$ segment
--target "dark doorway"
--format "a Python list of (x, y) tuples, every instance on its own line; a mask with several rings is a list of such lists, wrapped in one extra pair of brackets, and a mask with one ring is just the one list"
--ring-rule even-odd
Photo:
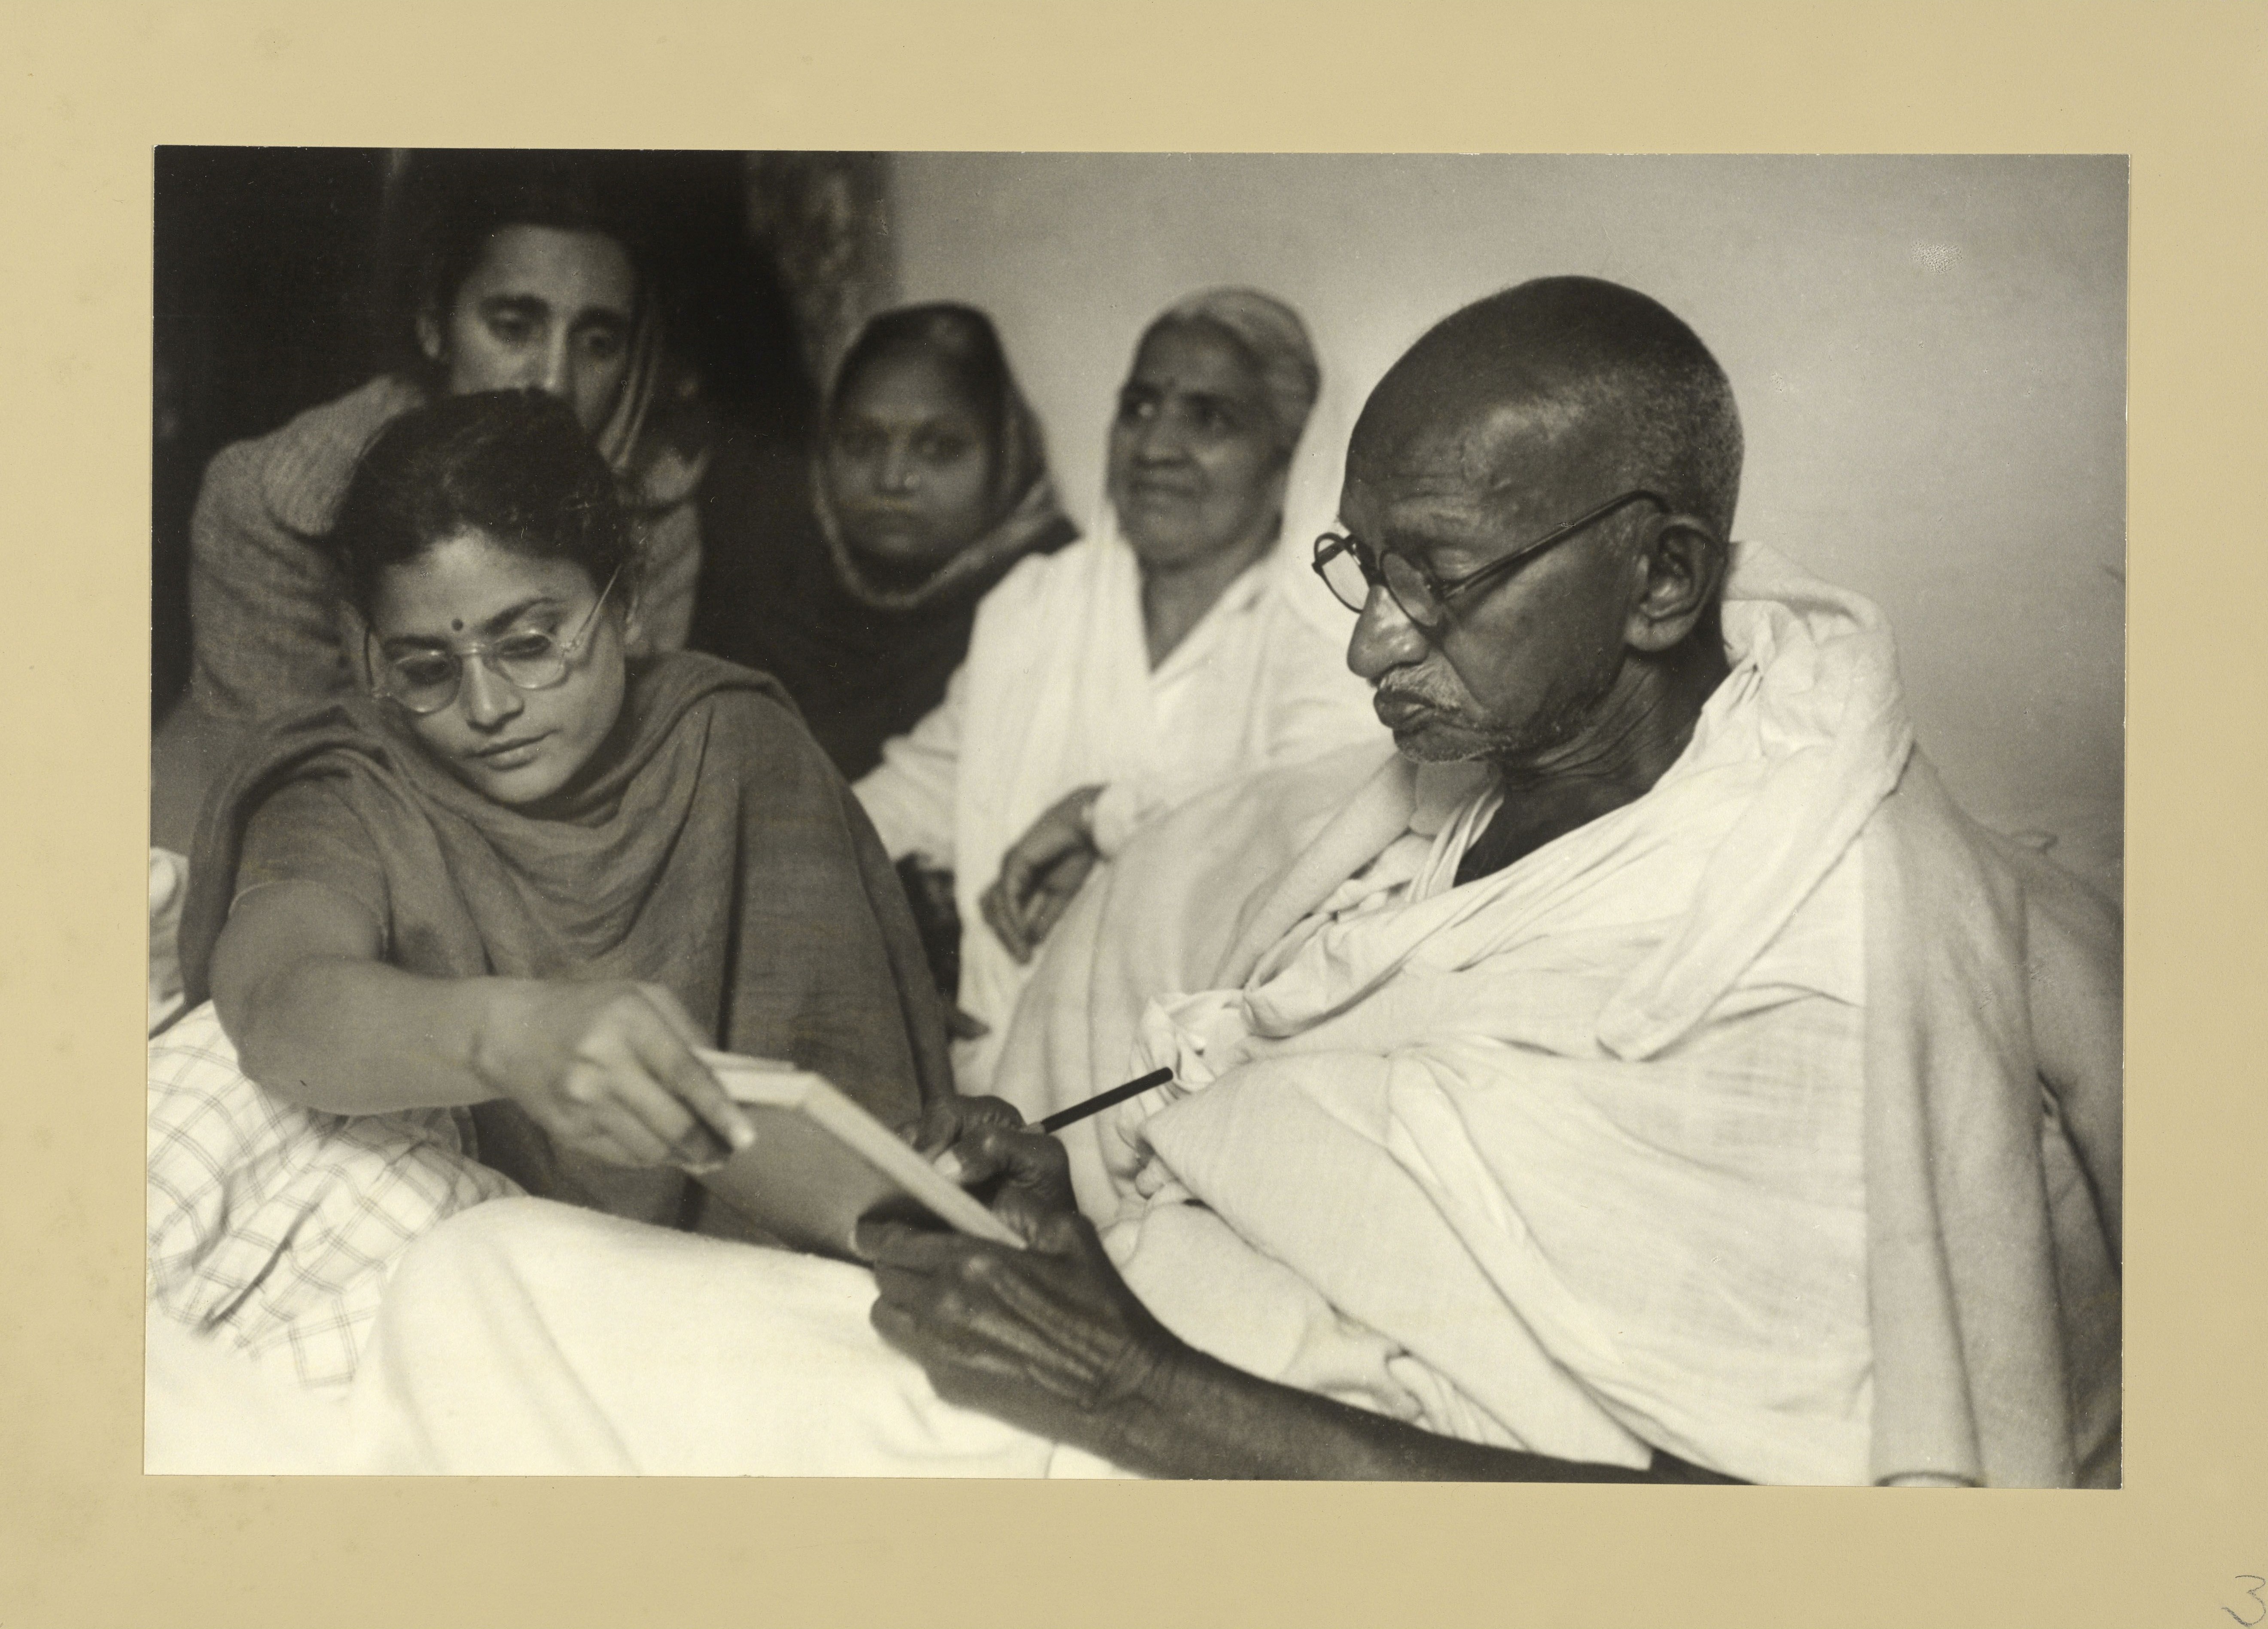
[(224, 445), (273, 429), (297, 413), (347, 391), (369, 374), (372, 350), (372, 306), (378, 269), (374, 255), (388, 159), (385, 150), (159, 148), (156, 156), (155, 193), (152, 507), (152, 719), (168, 708), (188, 679), (189, 652), (187, 595), (190, 517), (204, 466)]

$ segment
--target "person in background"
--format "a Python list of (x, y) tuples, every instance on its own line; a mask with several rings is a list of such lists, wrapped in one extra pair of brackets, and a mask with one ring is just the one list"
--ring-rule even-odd
[(1034, 955), (1088, 873), (1148, 818), (1226, 778), (1381, 735), (1363, 686), (1345, 670), (1338, 643), (1292, 598), (1313, 586), (1274, 568), (1291, 464), (1321, 382), (1305, 325), (1284, 303), (1248, 289), (1217, 289), (1177, 302), (1143, 332), (1109, 434), (1107, 486), (1115, 527), (1052, 554), (1023, 560), (978, 608), (966, 659), (935, 710), (883, 748), (882, 762), (855, 786), (892, 857), (919, 855), (953, 873), (961, 931), (959, 1002), (966, 1019), (954, 1066), (963, 1092), (983, 1091)]
[[(812, 524), (751, 542), (762, 552), (734, 593), (703, 593), (696, 645), (774, 674), (797, 702), (814, 737), (845, 776), (855, 780), (878, 764), (885, 741), (908, 731), (939, 704), (966, 652), (979, 601), (1027, 555), (1053, 553), (1078, 537), (1049, 480), (1042, 430), (1016, 383), (996, 329), (981, 311), (941, 302), (899, 308), (870, 320), (842, 359), (827, 402), (812, 469)], [(720, 505), (733, 498), (733, 478), (721, 464), (707, 500)]]
[(455, 168), (426, 202), (414, 258), (413, 290), (394, 365), (349, 395), (308, 411), (269, 435), (224, 449), (208, 469), (191, 527), (192, 670), (188, 693), (159, 727), (153, 743), (152, 847), (186, 852), (206, 792), (231, 754), (268, 717), (346, 689), (354, 677), (329, 533), (357, 460), (387, 423), (435, 396), (534, 387), (563, 400), (612, 468), (630, 517), (646, 584), (643, 637), (657, 650), (685, 643), (701, 552), (693, 498), (701, 463), (654, 431), (665, 368), (652, 257), (625, 203), (570, 160), (515, 153)]
[[(730, 435), (721, 443), (701, 501), (712, 547), (705, 562), (693, 645), (777, 677), (838, 770), (853, 780), (875, 768), (887, 739), (905, 733), (938, 705), (967, 651), (979, 602), (1024, 557), (1057, 551), (1077, 537), (1050, 482), (1041, 427), (1017, 385), (994, 326), (979, 310), (936, 302), (895, 310), (870, 320), (842, 359), (825, 407), (807, 483), (783, 479), (765, 444)], [(958, 991), (961, 931), (951, 873), (909, 853), (899, 864), (940, 991), (951, 1001)]]

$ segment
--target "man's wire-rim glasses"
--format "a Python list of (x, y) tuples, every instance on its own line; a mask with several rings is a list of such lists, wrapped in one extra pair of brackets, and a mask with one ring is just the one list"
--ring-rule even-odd
[(1438, 634), (1450, 623), (1450, 602), (1503, 576), (1515, 567), (1631, 504), (1646, 501), (1669, 512), (1673, 506), (1657, 492), (1641, 489), (1630, 490), (1463, 577), (1447, 583), (1436, 578), (1420, 564), (1395, 550), (1380, 550), (1344, 534), (1325, 534), (1315, 540), (1313, 568), (1341, 604), (1359, 614), (1366, 608), (1371, 589), (1382, 586), (1407, 619), (1428, 635)]
[[(446, 650), (423, 650), (374, 665), (379, 679), (372, 693), (418, 717), (444, 711), (458, 698), (466, 660), (477, 658), (501, 680), (523, 692), (547, 689), (565, 682), (576, 657), (589, 639), (598, 615), (623, 568), (617, 566), (571, 638), (560, 644), (550, 634), (531, 630), (514, 630), (492, 641), (473, 642)], [(365, 628), (366, 645), (372, 634)]]

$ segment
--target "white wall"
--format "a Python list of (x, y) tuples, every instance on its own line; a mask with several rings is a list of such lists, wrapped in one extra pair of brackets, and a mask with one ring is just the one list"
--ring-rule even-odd
[(2058, 858), (2103, 879), (2117, 872), (2123, 727), (2125, 162), (2118, 158), (1692, 158), (912, 154), (896, 159), (898, 243), (906, 299), (962, 299), (992, 312), (1049, 435), (1065, 499), (1082, 518), (1099, 498), (1102, 444), (1115, 389), (1145, 321), (1177, 296), (1212, 283), (1248, 283), (1290, 300), (1311, 325), (1326, 378), (1294, 485), (1293, 513), (1329, 522), (1348, 431), (1369, 387), (1425, 327), (1468, 300), (1532, 276), (1567, 272), (1610, 276), (1658, 298), (1692, 325), (1728, 369), (1743, 412), (1749, 455), (1737, 529), (1880, 602), (1894, 623), (1919, 738), (1971, 810), (1998, 825), (2059, 833)]

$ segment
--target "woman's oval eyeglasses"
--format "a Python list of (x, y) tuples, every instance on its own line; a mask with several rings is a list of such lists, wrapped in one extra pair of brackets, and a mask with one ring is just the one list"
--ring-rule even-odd
[[(599, 613), (623, 569), (617, 566), (573, 637), (563, 644), (543, 630), (515, 630), (489, 642), (472, 642), (451, 650), (422, 649), (375, 665), (379, 678), (372, 694), (419, 717), (439, 711), (450, 705), (459, 695), (465, 660), (476, 659), (513, 688), (530, 692), (556, 687), (565, 681), (578, 655), (588, 641)], [(366, 647), (372, 634), (365, 629)]]
[(1313, 568), (1343, 606), (1360, 614), (1373, 589), (1382, 586), (1407, 619), (1429, 636), (1440, 633), (1449, 623), (1451, 602), (1505, 575), (1516, 566), (1631, 504), (1646, 501), (1668, 512), (1673, 507), (1662, 496), (1647, 490), (1631, 490), (1462, 578), (1445, 582), (1399, 551), (1376, 549), (1353, 537), (1328, 533), (1315, 540)]

